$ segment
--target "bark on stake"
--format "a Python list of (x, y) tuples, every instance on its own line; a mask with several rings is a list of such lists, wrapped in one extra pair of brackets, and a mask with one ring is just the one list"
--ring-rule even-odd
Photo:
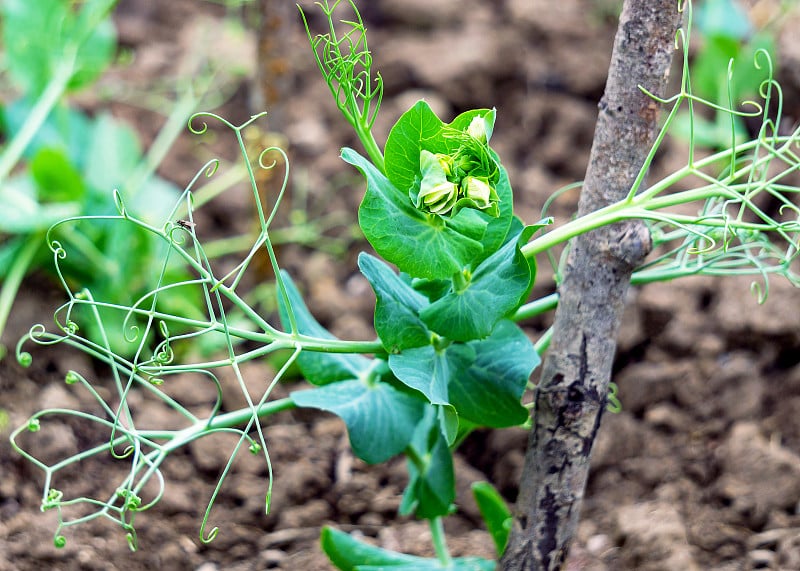
[[(606, 403), (620, 320), (632, 270), (644, 259), (651, 247), (650, 236), (642, 222), (627, 222), (604, 228), (573, 239), (564, 274), (554, 326), (554, 335), (535, 394), (534, 423), (529, 440), (510, 542), (500, 564), (504, 571), (562, 570), (576, 529), (589, 468), (590, 453)], [(625, 0), (617, 31), (605, 92), (601, 101), (592, 150), (579, 205), (579, 216), (625, 198), (657, 135), (659, 105), (640, 91), (639, 86), (663, 96), (674, 49), (675, 34), (682, 20), (676, 0)]]

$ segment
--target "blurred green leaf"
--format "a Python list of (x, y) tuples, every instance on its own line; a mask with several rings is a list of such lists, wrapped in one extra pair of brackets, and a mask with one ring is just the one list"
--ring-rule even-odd
[(82, 176), (70, 162), (68, 157), (61, 151), (53, 148), (42, 148), (33, 158), (30, 164), (30, 171), (37, 187), (38, 200), (42, 202), (54, 202), (81, 201), (85, 192), (85, 188)]
[(3, 20), (3, 43), (5, 50), (5, 64), (12, 79), (29, 96), (36, 97), (43, 91), (59, 66), (70, 65), (72, 72), (67, 88), (77, 89), (91, 83), (107, 66), (113, 57), (116, 47), (116, 32), (108, 15), (116, 0), (88, 0), (78, 3), (67, 0), (4, 0), (0, 6), (0, 14)]
[(85, 176), (86, 182), (97, 193), (105, 194), (109, 196), (114, 189), (124, 190), (127, 179), (141, 160), (141, 148), (135, 132), (128, 126), (116, 120), (110, 114), (104, 113), (96, 118), (93, 125), (89, 142), (88, 154), (91, 158), (87, 165)]
[[(152, 175), (141, 184), (140, 188), (130, 189), (125, 206), (145, 221), (156, 226), (162, 225), (171, 211), (179, 195), (179, 189), (171, 182), (157, 175)], [(110, 201), (113, 194), (108, 193)]]
[(75, 202), (70, 202), (42, 204), (37, 201), (34, 183), (30, 177), (24, 176), (10, 179), (0, 189), (0, 233), (17, 234), (44, 231), (55, 222), (68, 217), (77, 215), (80, 211), (80, 205)]
[(356, 539), (348, 534), (326, 526), (321, 531), (321, 547), (334, 565), (342, 571), (494, 571), (496, 562), (475, 557), (455, 558), (448, 567), (436, 559), (408, 555), (395, 552), (371, 545)]
[[(82, 171), (87, 159), (87, 153), (92, 126), (92, 120), (81, 111), (62, 105), (57, 105), (50, 113), (25, 150), (24, 157), (31, 159), (43, 148), (51, 148), (60, 150), (68, 157), (75, 168)], [(34, 103), (30, 97), (23, 97), (2, 108), (4, 132), (9, 139), (14, 137), (23, 126), (31, 112)]]
[(696, 9), (695, 24), (700, 32), (705, 36), (723, 36), (738, 41), (746, 39), (753, 31), (747, 13), (739, 2), (735, 0), (703, 0)]

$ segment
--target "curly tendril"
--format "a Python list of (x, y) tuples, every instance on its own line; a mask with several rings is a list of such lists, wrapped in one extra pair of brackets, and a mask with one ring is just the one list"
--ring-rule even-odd
[[(241, 447), (253, 454), (263, 454), (270, 476), (271, 466), (259, 417), (272, 408), (266, 403), (275, 383), (270, 384), (259, 401), (253, 402), (238, 369), (240, 363), (288, 346), (300, 350), (295, 338), (272, 327), (237, 294), (234, 287), (256, 252), (265, 247), (276, 270), (280, 272), (267, 229), (288, 184), (288, 160), (284, 150), (272, 146), (258, 154), (257, 161), (262, 169), (276, 168), (279, 159), (285, 162), (284, 181), (268, 221), (260, 211), (262, 231), (242, 264), (232, 286), (225, 286), (198, 239), (185, 240), (183, 233), (175, 233), (183, 219), (194, 221), (194, 187), (202, 177), (215, 175), (221, 163), (217, 158), (209, 161), (198, 171), (162, 223), (154, 227), (126, 210), (120, 193), (115, 192), (115, 203), (120, 216), (86, 216), (67, 219), (51, 227), (47, 235), (58, 275), (70, 299), (56, 310), (52, 319), (59, 331), (49, 333), (42, 324), (33, 327), (17, 347), (19, 362), (30, 361), (29, 353), (22, 351), (22, 342), (29, 341), (42, 345), (65, 343), (103, 361), (110, 368), (110, 378), (95, 385), (71, 370), (64, 380), (71, 388), (89, 391), (101, 413), (91, 414), (76, 410), (52, 409), (40, 412), (11, 435), (14, 448), (45, 473), (44, 495), (51, 493), (47, 506), (58, 512), (58, 531), (102, 516), (113, 520), (125, 530), (132, 549), (137, 547), (133, 515), (154, 506), (164, 494), (165, 482), (159, 466), (171, 452), (208, 433), (228, 431), (240, 438), (230, 458), (231, 463)], [(94, 220), (110, 224), (124, 223), (161, 241), (163, 248), (161, 268), (147, 292), (124, 304), (106, 302), (85, 288), (74, 294), (58, 263), (76, 246), (53, 232), (65, 224)], [(19, 433), (39, 431), (40, 417), (65, 414), (89, 423), (103, 434), (104, 443), (51, 464), (41, 462), (19, 445)], [(63, 468), (99, 456), (129, 463), (129, 472), (117, 486), (123, 492), (104, 499), (84, 497), (66, 499), (52, 493), (51, 483)], [(168, 375), (198, 373), (213, 383), (217, 396), (208, 406), (208, 415), (201, 418), (161, 388)], [(138, 411), (127, 402), (135, 391), (147, 391), (183, 421), (175, 430), (141, 430)], [(179, 363), (176, 344), (210, 336), (221, 336), (228, 353), (224, 360), (196, 363)], [(227, 366), (235, 369), (249, 407), (237, 412), (234, 420), (220, 414), (223, 394), (220, 379), (208, 369)], [(165, 310), (162, 299), (191, 287), (199, 291), (204, 301), (204, 315), (190, 317)], [(190, 130), (198, 134), (207, 131), (212, 118), (233, 129), (252, 183), (256, 184), (240, 131), (264, 114), (256, 115), (238, 127), (210, 113), (199, 113), (190, 120)], [(257, 327), (237, 328), (228, 323), (229, 306), (245, 314)], [(116, 355), (109, 328), (122, 328), (113, 340), (137, 344), (131, 356)], [(81, 505), (89, 515), (68, 520), (60, 508), (67, 505)], [(239, 353), (239, 339), (261, 343), (263, 348)], [(207, 517), (200, 529), (205, 542), (215, 539), (218, 527), (207, 533)], [(156, 482), (155, 496), (144, 499), (142, 491), (149, 482)], [(176, 262), (191, 275), (178, 279), (172, 277)], [(94, 339), (86, 338), (81, 329), (99, 331)], [(209, 503), (209, 510), (224, 480), (224, 473)], [(277, 152), (281, 158), (269, 163), (267, 152)], [(124, 314), (121, 320), (109, 318), (112, 312)], [(106, 260), (98, 260), (98, 267), (105, 267)], [(286, 373), (282, 368), (275, 381)], [(244, 425), (244, 430), (230, 427)]]
[(140, 326), (137, 324), (123, 324), (123, 335), (125, 340), (129, 343), (135, 343), (140, 337)]
[(279, 153), (283, 159), (284, 163), (288, 165), (288, 158), (282, 148), (271, 146), (264, 149), (260, 152), (258, 156), (257, 161), (260, 167), (264, 170), (271, 170), (276, 167), (278, 162), (277, 159), (273, 159), (271, 163), (267, 164), (263, 161), (268, 154), (275, 152)]
[(61, 242), (57, 240), (47, 241), (50, 249), (54, 255), (55, 259), (66, 259), (67, 253)]
[(238, 126), (236, 126), (219, 115), (211, 112), (206, 112), (204, 111), (193, 114), (188, 121), (188, 127), (191, 132), (196, 135), (201, 135), (206, 133), (208, 129), (208, 123), (205, 121), (201, 121), (201, 125), (199, 129), (194, 126), (195, 121), (203, 117), (213, 119), (221, 123), (232, 130), (238, 132), (245, 128), (262, 117), (267, 115), (266, 111), (253, 115), (252, 115), (250, 119)]

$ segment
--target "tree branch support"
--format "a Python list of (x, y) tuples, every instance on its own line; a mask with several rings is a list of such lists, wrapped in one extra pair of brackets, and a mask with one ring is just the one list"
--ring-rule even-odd
[[(500, 565), (504, 571), (549, 571), (563, 569), (576, 530), (589, 469), (590, 454), (606, 404), (618, 332), (631, 275), (652, 248), (646, 225), (639, 221), (626, 221), (579, 236), (572, 241), (560, 288), (552, 342), (535, 392), (534, 423), (530, 435), (511, 538)], [(617, 31), (605, 93), (599, 105), (599, 113), (590, 160), (577, 212), (580, 216), (626, 198), (639, 173), (658, 132), (659, 105), (640, 91), (639, 85), (658, 95), (665, 93), (675, 38), (681, 19), (676, 0), (625, 0)]]

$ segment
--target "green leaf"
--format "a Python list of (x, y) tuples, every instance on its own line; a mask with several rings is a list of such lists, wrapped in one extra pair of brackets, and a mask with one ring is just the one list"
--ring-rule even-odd
[(440, 280), (412, 279), (411, 281), (411, 285), (414, 290), (423, 294), (429, 300), (433, 301), (447, 294), (450, 290), (452, 286), (452, 279)]
[[(307, 381), (315, 385), (324, 385), (338, 381), (356, 379), (370, 367), (370, 360), (360, 355), (312, 352), (314, 351), (302, 351), (296, 361)], [(291, 279), (287, 273), (281, 272), (287, 289), (288, 302), (293, 311), (299, 333), (306, 335), (324, 339), (335, 339), (335, 337), (317, 322), (304, 303), (302, 297)], [(278, 296), (280, 317), (284, 328), (289, 331), (290, 325), (286, 303), (282, 296)]]
[[(520, 402), (531, 373), (540, 364), (540, 358), (529, 339), (513, 322), (505, 320), (497, 324), (491, 336), (483, 340), (466, 343), (476, 356), (469, 366), (450, 376), (447, 389), (448, 399), (459, 415), (479, 425), (498, 428), (523, 424), (528, 419), (528, 411)], [(460, 346), (455, 344), (447, 350)]]
[(82, 200), (85, 190), (83, 180), (79, 172), (73, 167), (68, 158), (62, 151), (52, 148), (43, 148), (37, 152), (30, 164), (31, 175), (36, 183), (38, 192), (38, 201), (51, 201), (55, 202), (78, 201)]
[(389, 366), (398, 380), (423, 394), (431, 403), (449, 407), (440, 419), (442, 430), (451, 444), (459, 427), (454, 423), (453, 410), (458, 415), (480, 426), (503, 427), (519, 425), (527, 420), (528, 412), (520, 401), (531, 373), (541, 360), (527, 336), (511, 321), (500, 321), (488, 338), (464, 343), (453, 343), (438, 349), (432, 345), (408, 349), (389, 356)]
[(409, 446), (413, 449), (408, 457), (409, 482), (404, 492), (399, 511), (401, 515), (408, 515), (413, 512), (418, 518), (429, 519), (449, 514), (454, 510), (453, 502), (455, 498), (455, 480), (452, 453), (446, 438), (442, 432), (439, 407), (428, 407), (424, 418), (415, 429), (412, 441)]
[[(424, 101), (419, 101), (413, 107), (403, 114), (392, 129), (385, 145), (385, 160), (387, 176), (393, 185), (403, 194), (418, 190), (423, 177), (421, 170), (421, 155), (423, 150), (432, 153), (454, 153), (460, 145), (458, 139), (446, 136), (445, 131), (465, 131), (475, 117), (482, 116), (486, 122), (487, 134), (490, 138), (493, 130), (496, 114), (495, 110), (483, 109), (469, 110), (459, 115), (449, 124), (444, 124)], [(484, 250), (469, 261), (476, 263), (496, 250), (505, 240), (513, 212), (513, 195), (507, 174), (495, 153), (489, 149), (490, 156), (495, 160), (500, 169), (500, 176), (495, 188), (499, 201), (497, 205), (499, 209), (497, 217), (483, 215), (483, 223), (481, 227), (482, 237), (473, 238), (482, 241)], [(407, 272), (416, 277), (428, 277), (411, 273)], [(451, 273), (440, 277), (450, 277)]]
[(334, 565), (342, 571), (426, 571), (494, 571), (496, 562), (474, 557), (459, 558), (453, 559), (452, 566), (444, 567), (440, 561), (436, 559), (407, 555), (391, 551), (365, 543), (354, 538), (350, 535), (327, 526), (324, 526), (321, 533), (321, 547)]
[(414, 208), (408, 196), (400, 191), (368, 161), (351, 149), (343, 149), (342, 158), (360, 170), (367, 180), (367, 190), (359, 209), (359, 222), (365, 236), (379, 255), (413, 277), (433, 279), (448, 278), (468, 265), (483, 249), (480, 242), (456, 230), (439, 216), (426, 214)]
[(472, 109), (464, 112), (458, 115), (448, 126), (459, 131), (464, 131), (468, 129), (474, 118), (479, 116), (483, 117), (487, 141), (491, 139), (493, 132), (496, 119), (496, 109)]
[[(116, 120), (108, 114), (101, 114), (94, 122), (90, 138), (89, 149), (89, 155), (92, 159), (87, 165), (85, 176), (86, 182), (97, 193), (105, 196), (110, 195), (115, 188), (125, 192), (127, 179), (141, 161), (141, 148), (135, 132), (128, 126)], [(132, 197), (123, 193), (123, 198), (127, 202)]]
[(334, 565), (342, 571), (357, 571), (361, 565), (383, 566), (394, 567), (408, 564), (420, 565), (427, 561), (423, 558), (397, 553), (364, 543), (355, 539), (348, 534), (326, 526), (321, 531), (321, 547)]
[[(506, 240), (513, 212), (513, 197), (507, 175), (493, 151), (466, 133), (473, 119), (482, 118), (487, 136), (492, 133), (495, 115), (493, 110), (473, 110), (459, 116), (449, 125), (444, 124), (431, 110), (425, 102), (418, 102), (397, 121), (387, 140), (385, 155), (386, 173), (385, 177), (367, 161), (347, 148), (342, 155), (345, 160), (360, 169), (367, 179), (367, 190), (359, 211), (359, 220), (366, 237), (381, 256), (414, 278), (437, 279), (449, 278), (466, 267), (472, 268), (496, 250)], [(452, 168), (458, 178), (468, 171), (491, 184), (491, 206), (481, 210), (470, 207), (479, 205), (471, 198), (462, 197), (456, 201), (456, 195), (447, 191), (446, 185), (456, 188), (445, 175)], [(437, 153), (458, 157), (458, 163), (448, 163), (447, 168), (440, 163)], [(444, 214), (440, 216), (421, 211), (429, 209)], [(426, 206), (419, 205), (424, 194)]]
[(438, 416), (440, 429), (445, 438), (448, 446), (452, 446), (458, 437), (460, 429), (460, 423), (458, 414), (452, 405), (438, 405)]
[(531, 266), (519, 250), (519, 245), (528, 239), (534, 229), (529, 229), (507, 241), (505, 245), (480, 264), (472, 276), (466, 276), (467, 284), (462, 289), (455, 285), (452, 291), (421, 311), (420, 316), (427, 326), (441, 335), (453, 340), (462, 341), (484, 338), (490, 334), (496, 323), (517, 309), (529, 292), (532, 283)]
[(388, 353), (395, 353), (402, 349), (417, 347), (430, 344), (430, 333), (419, 317), (419, 311), (428, 304), (428, 300), (422, 295), (418, 293), (385, 264), (376, 258), (365, 253), (360, 253), (358, 260), (359, 268), (374, 290), (377, 299), (374, 318), (375, 330)]
[[(71, 164), (82, 173), (88, 159), (87, 155), (93, 122), (81, 111), (62, 105), (57, 105), (50, 113), (25, 150), (24, 156), (29, 159), (33, 158), (41, 149), (46, 148), (58, 149), (68, 157)], [(23, 97), (4, 107), (2, 112), (4, 125), (7, 130), (5, 134), (9, 139), (15, 136), (23, 128), (35, 102), (30, 97)]]
[(495, 544), (498, 557), (503, 554), (507, 545), (513, 519), (510, 509), (503, 498), (493, 485), (487, 482), (474, 482), (472, 486), (472, 492), (486, 526)]
[(421, 392), (433, 404), (449, 405), (448, 386), (456, 377), (462, 374), (472, 365), (476, 357), (475, 349), (471, 346), (459, 343), (450, 345), (444, 349), (437, 349), (431, 345), (404, 350), (399, 354), (390, 354), (388, 362), (392, 371), (399, 380), (408, 386)]
[(4, 0), (0, 6), (0, 14), (3, 20), (3, 41), (6, 65), (12, 79), (23, 91), (36, 97), (43, 91), (60, 66), (68, 66), (72, 69), (67, 88), (77, 89), (93, 81), (110, 63), (116, 48), (116, 35), (109, 13), (114, 4), (115, 0), (87, 0), (78, 4), (67, 0)]
[(80, 212), (80, 204), (73, 202), (68, 202), (48, 204), (40, 204), (35, 197), (36, 193), (33, 180), (28, 176), (10, 178), (0, 189), (0, 232), (11, 234), (18, 234), (44, 231), (57, 221), (76, 215)]
[(410, 394), (402, 392), (388, 384), (383, 382), (368, 384), (361, 380), (339, 381), (316, 389), (293, 392), (290, 397), (297, 406), (325, 410), (333, 413), (342, 418), (347, 426), (351, 447), (356, 455), (369, 464), (382, 462), (403, 451), (411, 440), (415, 427), (422, 417), (425, 405), (424, 401)]
[(431, 152), (444, 152), (448, 150), (441, 133), (443, 126), (442, 122), (424, 101), (418, 101), (415, 105), (403, 114), (391, 129), (384, 149), (386, 170), (387, 176), (394, 186), (406, 195), (413, 186), (418, 186), (420, 181), (419, 175), (420, 169), (420, 153), (423, 148)]
[[(444, 219), (446, 225), (451, 229), (466, 237), (479, 242), (484, 239), (490, 217), (482, 212), (472, 208), (460, 209), (456, 214)], [(474, 259), (469, 261), (471, 266), (474, 263)]]

